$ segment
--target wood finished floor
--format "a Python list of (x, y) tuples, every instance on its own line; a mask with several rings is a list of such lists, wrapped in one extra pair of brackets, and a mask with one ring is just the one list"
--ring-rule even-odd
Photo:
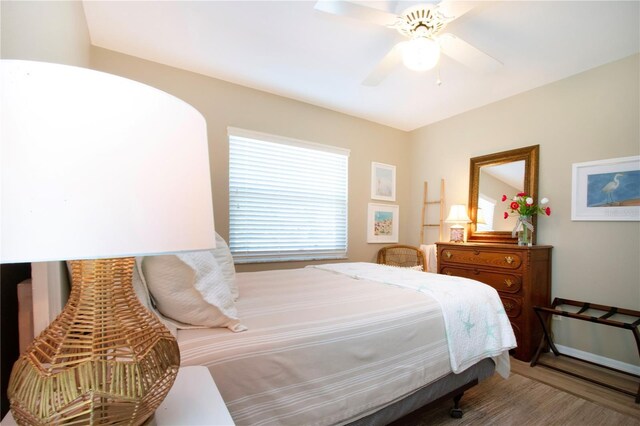
[(507, 381), (496, 374), (464, 393), (460, 406), (464, 413), (463, 418), (451, 418), (448, 413), (453, 401), (443, 401), (397, 421), (391, 426), (571, 426), (640, 426), (640, 418), (629, 416), (560, 390), (541, 382), (513, 373)]
[[(636, 418), (640, 419), (640, 404), (635, 403), (635, 397), (604, 387), (540, 365), (531, 368), (528, 363), (517, 360), (511, 357), (511, 372), (530, 378), (597, 404)], [(614, 372), (565, 357), (556, 357), (548, 353), (541, 356), (541, 361), (552, 365), (556, 365), (580, 374), (594, 378), (629, 391), (635, 394), (640, 384), (640, 379)]]
[[(452, 400), (447, 398), (397, 420), (391, 426), (545, 426), (640, 426), (640, 404), (636, 404), (634, 397), (542, 366), (530, 367), (528, 363), (511, 358), (511, 377), (507, 380), (501, 379), (497, 374), (465, 392), (460, 405), (464, 412), (463, 419), (454, 419), (449, 416), (449, 410), (452, 406)], [(637, 392), (640, 379), (638, 379), (599, 368), (564, 357), (556, 358), (551, 355), (543, 355), (542, 361), (549, 363), (561, 363), (563, 367), (591, 377), (595, 377), (607, 383)]]

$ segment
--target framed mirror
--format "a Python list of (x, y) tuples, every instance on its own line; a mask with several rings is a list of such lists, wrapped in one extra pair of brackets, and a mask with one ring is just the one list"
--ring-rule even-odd
[[(504, 218), (504, 212), (508, 210), (508, 200), (502, 203), (502, 194), (506, 195), (510, 199), (520, 192), (525, 192), (537, 202), (539, 149), (539, 145), (527, 147), (471, 158), (470, 163), (470, 170), (469, 215), (472, 222), (469, 227), (468, 242), (477, 242), (517, 244), (517, 236), (512, 238), (512, 231), (516, 223), (517, 217)], [(536, 214), (533, 218), (534, 228), (536, 225)]]

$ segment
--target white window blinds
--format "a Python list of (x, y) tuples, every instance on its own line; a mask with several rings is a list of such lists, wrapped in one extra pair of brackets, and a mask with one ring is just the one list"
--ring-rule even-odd
[(229, 128), (229, 198), (230, 230), (229, 243), (232, 254), (236, 263), (345, 258), (347, 251), (347, 210), (348, 150), (233, 128)]

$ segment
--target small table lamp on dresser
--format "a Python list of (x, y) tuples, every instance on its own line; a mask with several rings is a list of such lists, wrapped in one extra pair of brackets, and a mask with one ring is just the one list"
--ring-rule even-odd
[(193, 107), (166, 93), (143, 84), (101, 72), (61, 65), (25, 61), (1, 60), (1, 77), (1, 228), (0, 263), (11, 263), (71, 260), (72, 288), (68, 303), (54, 322), (40, 334), (14, 364), (8, 391), (13, 417), (20, 424), (142, 424), (161, 403), (176, 378), (180, 357), (176, 341), (158, 319), (140, 304), (132, 288), (133, 256), (208, 249), (215, 246), (208, 149), (205, 119)]
[(464, 242), (464, 237), (465, 225), (471, 221), (467, 213), (467, 209), (465, 205), (451, 205), (449, 216), (445, 219), (445, 223), (451, 223), (455, 224), (450, 227), (450, 242), (460, 243)]

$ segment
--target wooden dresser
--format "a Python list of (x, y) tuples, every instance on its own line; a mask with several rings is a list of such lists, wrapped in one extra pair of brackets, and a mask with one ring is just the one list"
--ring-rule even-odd
[(534, 306), (550, 306), (551, 286), (551, 246), (534, 246), (530, 247), (504, 244), (464, 243), (437, 243), (437, 255), (438, 273), (474, 279), (494, 287), (498, 292), (512, 325), (518, 345), (514, 354), (517, 359), (528, 362), (533, 356), (542, 336), (542, 328), (533, 310)]

